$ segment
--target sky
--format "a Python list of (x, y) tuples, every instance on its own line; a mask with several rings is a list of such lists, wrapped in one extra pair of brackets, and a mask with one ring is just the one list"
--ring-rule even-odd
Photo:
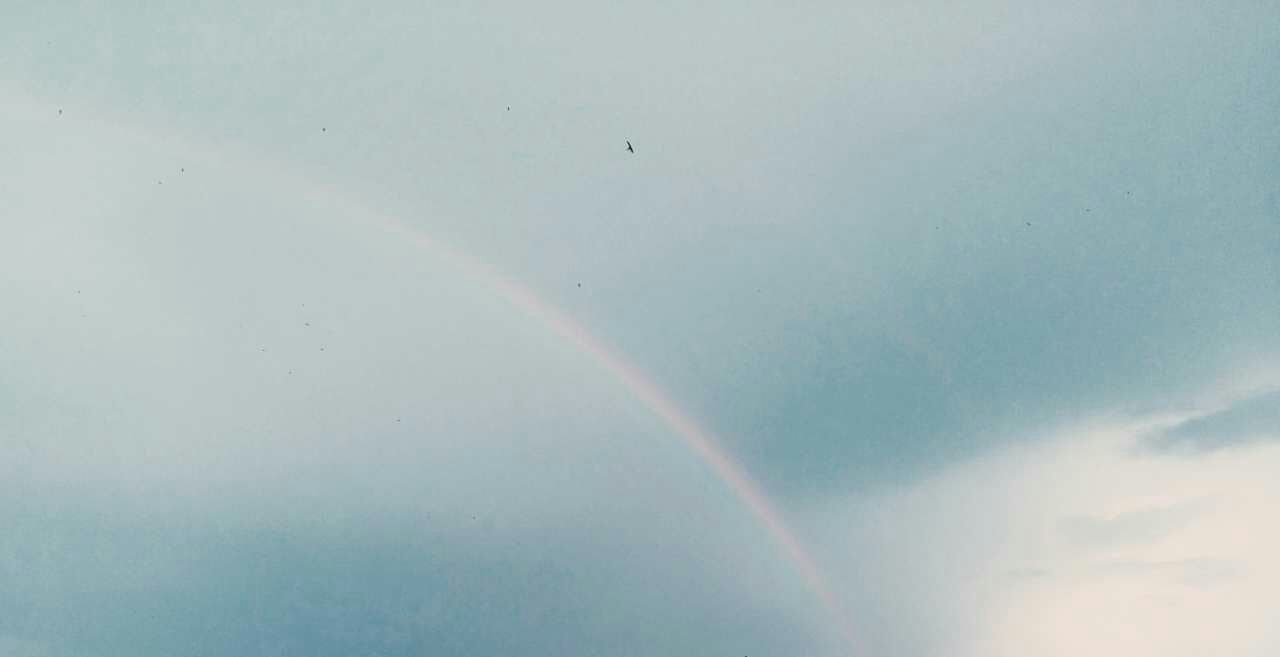
[(1272, 521), (1280, 494), (1280, 18), (1274, 3), (801, 3), (472, 3), (0, 2), (0, 656), (5, 657), (523, 655), (909, 657), (1273, 655), (1280, 649), (1280, 528)]

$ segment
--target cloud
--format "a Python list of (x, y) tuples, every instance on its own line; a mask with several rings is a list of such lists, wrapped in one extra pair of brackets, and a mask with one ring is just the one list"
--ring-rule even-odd
[(1208, 588), (1244, 576), (1247, 572), (1240, 560), (1206, 557), (1185, 559), (1157, 561), (1112, 560), (1098, 563), (1095, 570), (1100, 576), (1150, 575), (1170, 574), (1186, 585), (1195, 588)]
[(368, 221), (369, 210), (241, 151), (163, 130), (142, 130), (104, 112), (91, 119), (45, 116), (30, 95), (0, 94), (21, 133), (7, 139), (30, 158), (6, 172), (11, 212), (0, 219), (14, 239), (0, 244), (0, 304), (15, 311), (0, 343), (0, 520), (0, 635), (24, 637), (11, 651), (106, 657), (129, 655), (563, 654), (578, 650), (624, 655), (714, 653), (830, 654), (833, 632), (776, 545), (695, 455), (590, 360), (502, 299), (480, 279)]
[[(13, 20), (6, 78), (44, 100), (46, 117), (65, 105), (59, 132), (110, 109), (135, 124), (242, 148), (449, 240), (541, 291), (625, 352), (724, 436), (772, 488), (792, 497), (899, 483), (1096, 407), (1164, 400), (1278, 347), (1280, 320), (1264, 290), (1277, 285), (1272, 161), (1266, 158), (1279, 70), (1262, 65), (1273, 46), (1256, 28), (1259, 11), (1189, 7), (1156, 13), (1112, 3), (1074, 4), (1043, 14), (983, 2), (964, 10), (818, 3), (809, 13), (764, 6), (701, 5), (672, 14), (649, 8), (421, 8), (399, 1), (368, 17), (331, 3), (303, 15), (233, 1), (193, 12), (46, 7)], [(200, 235), (215, 244), (229, 236), (214, 225)], [(625, 138), (642, 150), (622, 158)], [(259, 220), (258, 231), (286, 228)], [(1199, 27), (1217, 24), (1212, 40)]]
[(1188, 451), (1201, 453), (1253, 444), (1258, 442), (1280, 440), (1280, 389), (1261, 393), (1239, 401), (1224, 409), (1188, 419), (1168, 428), (1155, 432), (1148, 440), (1151, 447), (1166, 451)]
[[(577, 530), (519, 531), (500, 523), (491, 530), (451, 531), (423, 517), (403, 518), (392, 526), (363, 517), (318, 526), (314, 518), (273, 517), (269, 527), (201, 512), (146, 520), (77, 497), (63, 496), (82, 513), (48, 508), (54, 496), (43, 494), (43, 517), (8, 523), (15, 533), (0, 541), (0, 557), (16, 564), (0, 594), (1, 625), (39, 638), (51, 655), (272, 654), (288, 655), (417, 654), (437, 652), (479, 655), (515, 651), (538, 656), (613, 647), (621, 655), (677, 654), (702, 647), (719, 651), (810, 652), (822, 646), (810, 633), (817, 629), (743, 590), (742, 579), (705, 561), (712, 556), (675, 537), (647, 530), (638, 540), (623, 541), (585, 519)], [(294, 516), (317, 513), (296, 502), (288, 507)], [(159, 577), (138, 577), (138, 571), (161, 572)]]
[(1102, 418), (947, 468), (916, 483), (873, 495), (830, 500), (805, 523), (830, 550), (824, 555), (846, 592), (871, 654), (1008, 656), (1023, 655), (1195, 655), (1209, 652), (1260, 657), (1278, 648), (1271, 592), (1280, 582), (1280, 534), (1266, 521), (1280, 497), (1274, 473), (1280, 465), (1280, 451), (1266, 442), (1200, 460), (1172, 459), (1134, 450), (1159, 416), (1124, 421)]
[(1052, 574), (1050, 570), (1042, 568), (1017, 568), (1007, 571), (1006, 575), (1011, 578), (1016, 579), (1029, 579), (1046, 577)]
[(481, 258), (563, 308), (644, 369), (747, 463), (830, 571), (865, 655), (1275, 655), (1277, 618), (1276, 445), (1232, 428), (1268, 417), (1256, 408), (1171, 430), (1181, 445), (1238, 444), (1194, 459), (1161, 459), (1130, 449), (1174, 409), (1217, 407), (1187, 401), (1209, 384), (1280, 354), (1276, 217), (1274, 108), (1280, 101), (1269, 6), (1148, 8), (1101, 3), (1022, 10), (991, 2), (955, 8), (822, 3), (804, 12), (753, 4), (432, 7), (392, 0), (371, 11), (322, 3), (304, 12), (235, 0), (199, 8), (39, 5), (1, 25), (0, 200), (0, 637), (0, 649), (65, 655), (630, 654), (848, 654), (780, 551), (685, 446), (594, 364), (463, 270), (378, 227), (383, 215)]
[(0, 634), (0, 653), (9, 657), (58, 657), (58, 653), (52, 652), (47, 644), (14, 636)]
[(1118, 514), (1110, 517), (1082, 516), (1067, 518), (1062, 521), (1062, 530), (1068, 539), (1083, 545), (1105, 546), (1117, 544), (1149, 542), (1166, 536), (1184, 527), (1206, 510), (1203, 501), (1193, 501), (1176, 505), (1142, 509)]

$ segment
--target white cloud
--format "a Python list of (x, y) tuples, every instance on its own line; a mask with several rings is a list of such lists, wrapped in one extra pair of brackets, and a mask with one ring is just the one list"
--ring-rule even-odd
[(906, 646), (908, 654), (945, 654), (991, 657), (1092, 655), (1106, 657), (1274, 654), (1280, 648), (1274, 629), (1280, 618), (1274, 595), (1280, 583), (1280, 526), (1273, 521), (1280, 502), (1280, 447), (1272, 444), (1188, 459), (1133, 450), (1155, 420), (1129, 422), (1108, 420), (1064, 431), (1038, 444), (1013, 448), (960, 465), (916, 485), (869, 500), (834, 502), (810, 519), (815, 526), (852, 528), (829, 544), (845, 546), (829, 556), (833, 571), (849, 579), (854, 606), (865, 617), (888, 616), (888, 624), (863, 627), (875, 645)]

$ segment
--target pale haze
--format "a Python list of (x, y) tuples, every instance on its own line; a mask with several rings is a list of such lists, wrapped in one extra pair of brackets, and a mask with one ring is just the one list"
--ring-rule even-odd
[(1280, 653), (1280, 5), (1268, 2), (900, 3), (514, 3), (0, 2), (0, 657), (342, 657), (459, 656), (772, 657), (1266, 657)]

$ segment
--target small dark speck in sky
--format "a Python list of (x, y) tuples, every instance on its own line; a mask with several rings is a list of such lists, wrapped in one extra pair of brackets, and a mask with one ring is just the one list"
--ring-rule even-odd
[(1031, 226), (1031, 223), (1030, 222), (1026, 222), (1026, 226)]
[(325, 351), (325, 347), (320, 347), (320, 351)]
[(63, 111), (60, 107), (58, 110), (58, 114), (60, 117), (63, 113)]
[(185, 168), (180, 168), (180, 173), (185, 173)]
[(581, 282), (577, 283), (577, 287), (581, 288), (582, 286)]
[(304, 322), (304, 326), (310, 327), (310, 323), (308, 322)]
[(322, 128), (322, 132), (327, 132), (327, 128), (323, 127)]

